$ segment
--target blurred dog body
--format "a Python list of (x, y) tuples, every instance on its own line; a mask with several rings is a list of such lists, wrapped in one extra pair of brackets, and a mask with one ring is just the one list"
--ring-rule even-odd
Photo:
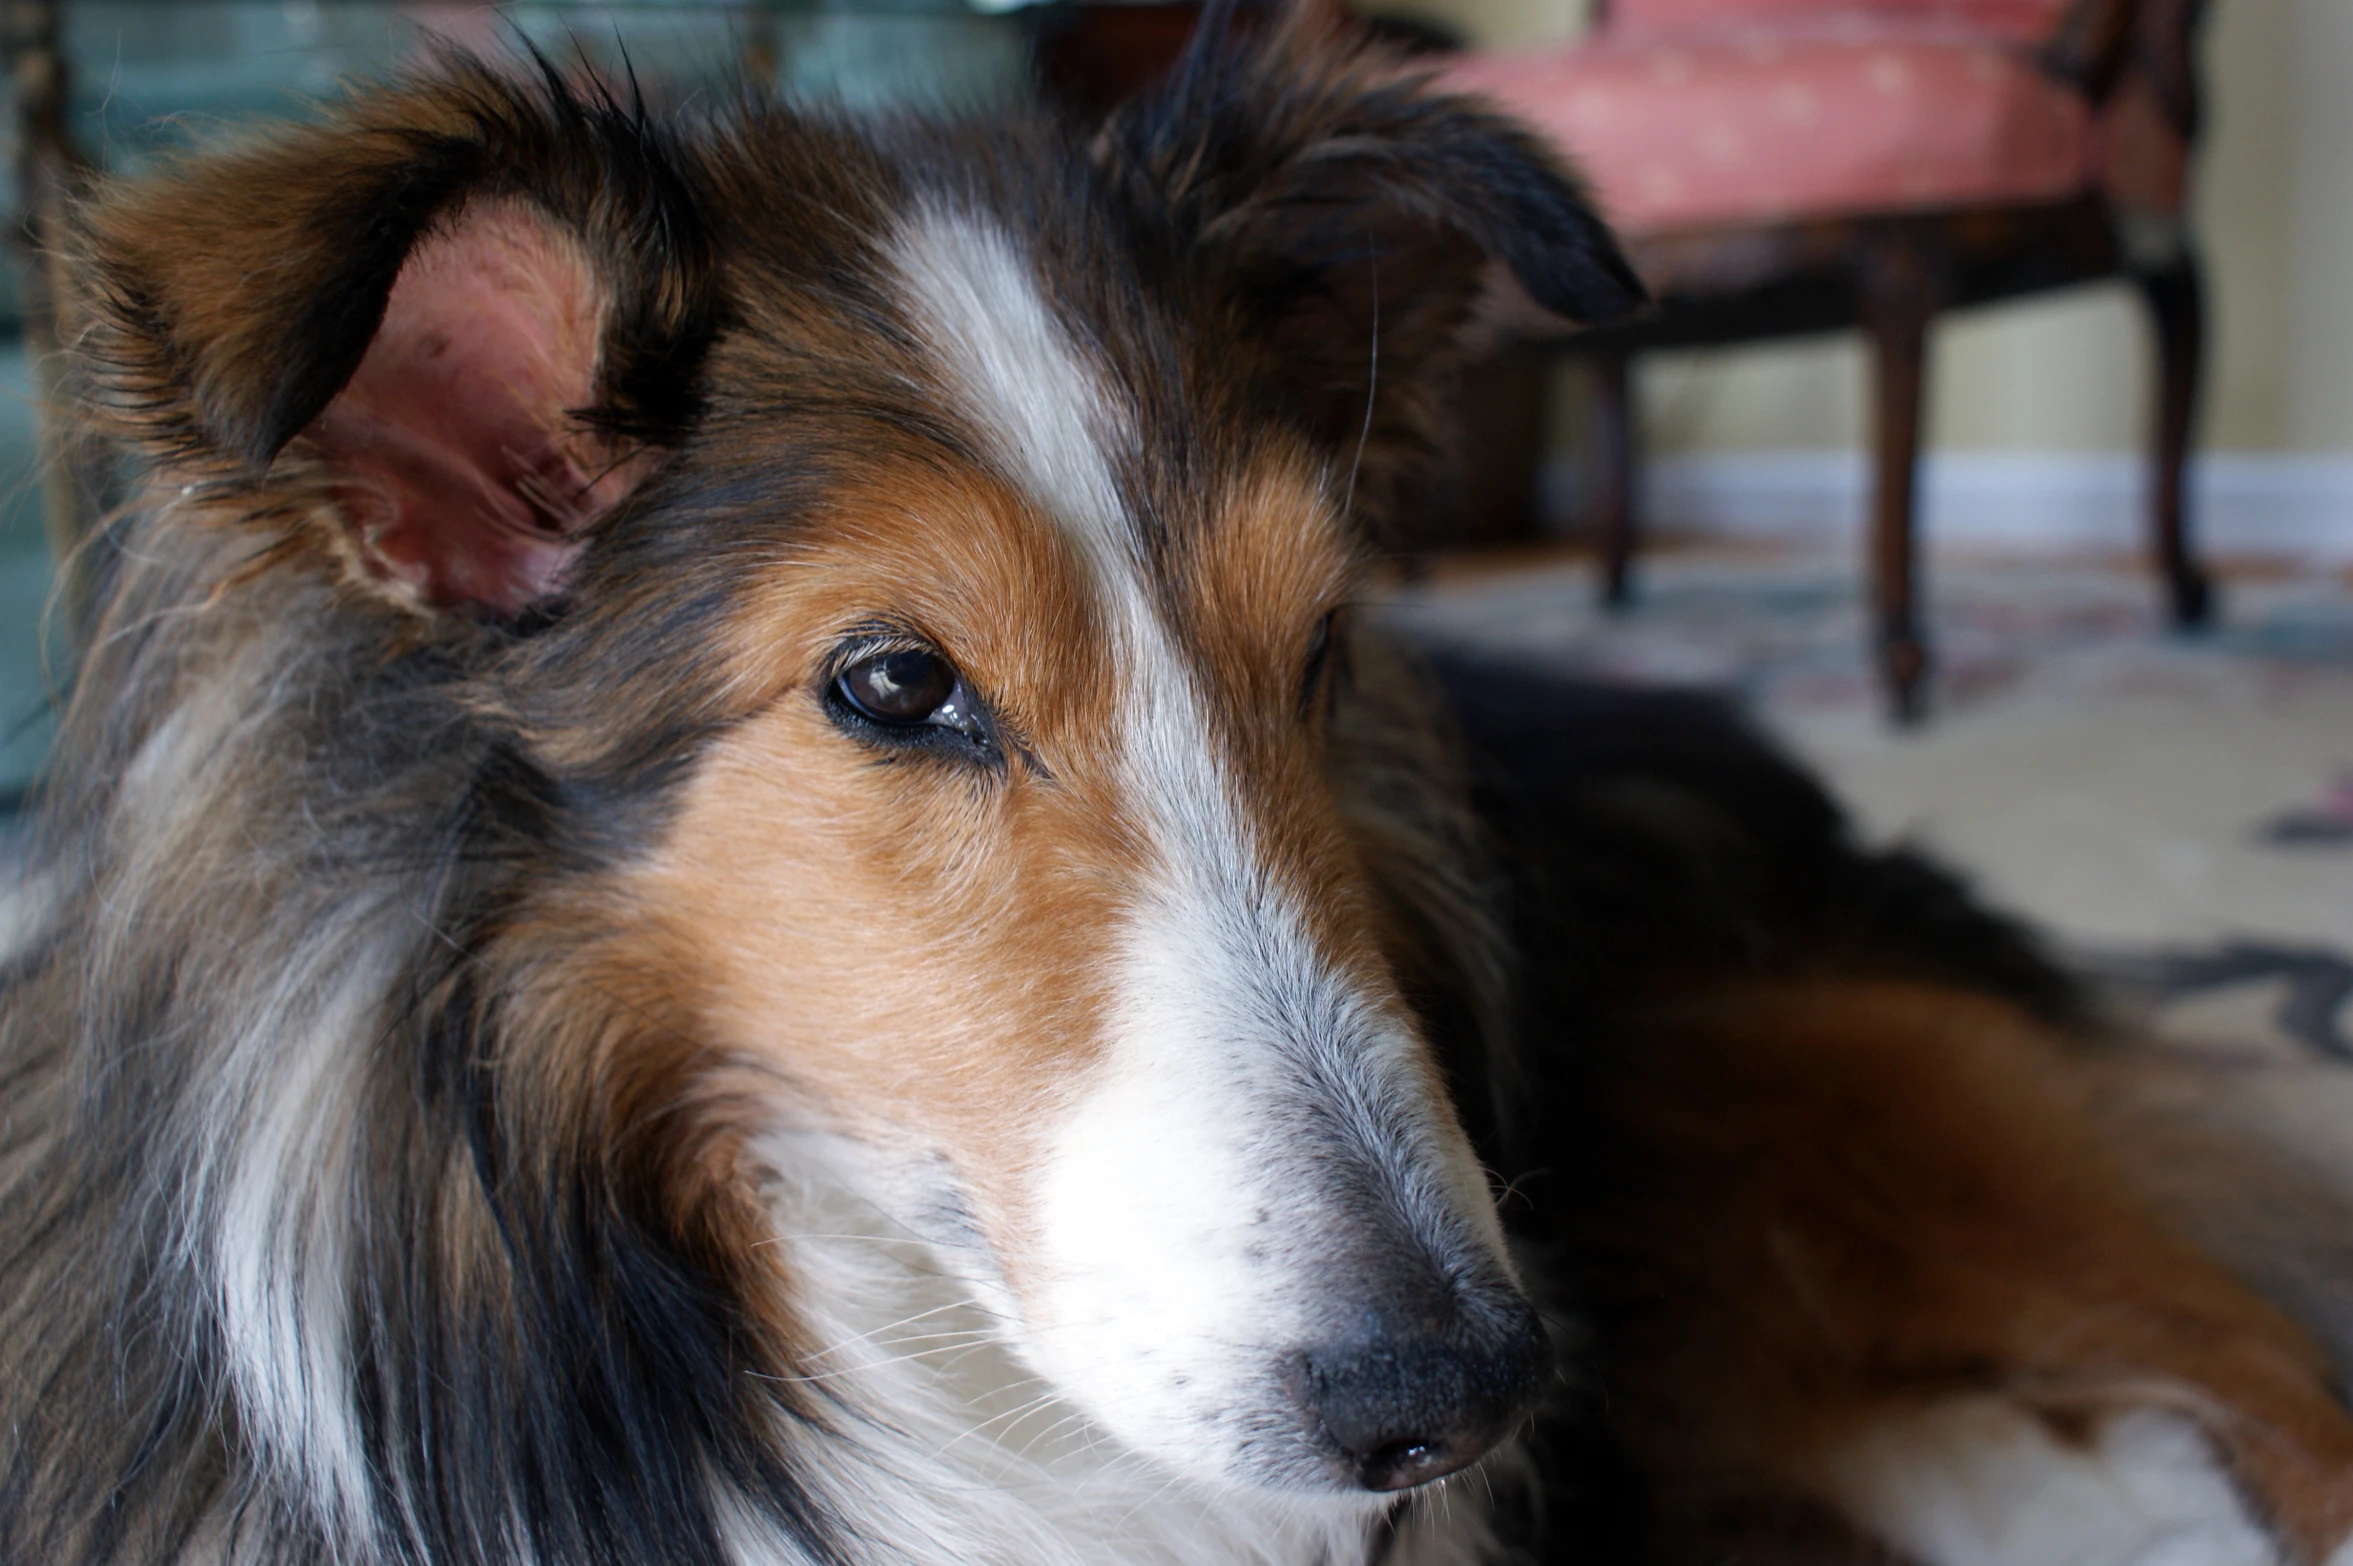
[[(2100, 1013), (2028, 936), (1915, 853), (1861, 849), (1832, 799), (1719, 701), (1695, 694), (1583, 687), (1534, 670), (1450, 654), (1438, 666), (1472, 748), (1476, 796), (1493, 840), (1507, 843), (1517, 1029), (1491, 1123), (1473, 1127), (1515, 1181), (1514, 1229), (1585, 1314), (1600, 1417), (1622, 1448), (1636, 1515), (1595, 1520), (1632, 1558), (1979, 1562), (2340, 1560), (2353, 1519), (2353, 1437), (2341, 1396), (2353, 1355), (2342, 1293), (2352, 1212), (2321, 1158), (2283, 1148), (2260, 1073), (2168, 1062)], [(1614, 1490), (1595, 1482), (1556, 1495), (1555, 1512), (1590, 1510)], [(1534, 1442), (1584, 1450), (1585, 1431), (1540, 1425)]]

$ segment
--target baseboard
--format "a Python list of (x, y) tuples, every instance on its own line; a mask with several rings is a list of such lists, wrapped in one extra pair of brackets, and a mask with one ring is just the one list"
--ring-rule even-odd
[[(1926, 458), (1921, 477), (1923, 535), (1931, 547), (2084, 551), (2137, 548), (2144, 540), (2145, 467), (2127, 454), (1953, 453)], [(1869, 470), (1861, 454), (1839, 451), (1749, 451), (1664, 458), (1644, 469), (1642, 510), (1647, 524), (1704, 536), (1783, 541), (1842, 540), (1854, 537), (1866, 512)], [(2275, 454), (2222, 452), (2193, 460), (2192, 519), (2200, 547), (2218, 556), (2287, 558), (2333, 565), (2353, 563), (2353, 453)], [(1565, 470), (1551, 476), (1556, 495), (1576, 494), (1576, 474)]]

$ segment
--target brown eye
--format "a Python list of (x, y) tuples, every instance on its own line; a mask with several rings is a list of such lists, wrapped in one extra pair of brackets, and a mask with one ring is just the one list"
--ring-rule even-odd
[(917, 648), (876, 653), (847, 666), (834, 682), (842, 700), (860, 716), (884, 726), (905, 727), (931, 723), (949, 704), (957, 689), (956, 671), (938, 655)]

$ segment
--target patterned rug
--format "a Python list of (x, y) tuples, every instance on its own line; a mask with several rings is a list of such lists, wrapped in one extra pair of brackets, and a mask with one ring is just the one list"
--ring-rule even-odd
[(1617, 617), (1596, 610), (1590, 570), (1566, 557), (1451, 563), (1396, 594), (1395, 610), (1424, 634), (1531, 654), (1604, 678), (1708, 685), (1734, 692), (1827, 777), (1873, 838), (1915, 841), (1970, 875), (1989, 898), (2036, 921), (2085, 967), (2183, 1047), (2279, 1061), (2353, 1061), (2353, 585), (2333, 574), (2243, 573), (2226, 578), (2218, 626), (2191, 638), (2161, 628), (2150, 583), (2130, 566), (2093, 561), (1937, 562), (1929, 574), (1936, 680), (1930, 724), (1907, 734), (1886, 726), (1868, 660), (1859, 585), (1843, 560), (1693, 554), (1646, 561), (1637, 607)]

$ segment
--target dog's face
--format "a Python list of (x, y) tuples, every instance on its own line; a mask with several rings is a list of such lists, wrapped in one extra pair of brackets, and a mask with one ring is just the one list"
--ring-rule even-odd
[(1368, 1333), (1456, 1336), (1504, 1391), (1469, 1411), (1479, 1428), (1397, 1429), (1370, 1446), (1426, 1446), (1429, 1456), (1381, 1455), (1383, 1485), (1482, 1449), (1537, 1365), (1528, 1314), (1503, 1263), (1487, 1190), (1377, 951), (1366, 894), (1325, 782), (1333, 629), (1351, 580), (1338, 473), (1288, 432), (1191, 428), (1207, 452), (1181, 477), (1152, 470), (1166, 440), (1121, 372), (1048, 303), (1046, 261), (992, 212), (919, 203), (882, 245), (923, 382), (956, 447), (878, 462), (832, 488), (788, 548), (746, 585), (729, 655), (773, 696), (714, 744), (633, 886), (666, 937), (707, 1032), (940, 1178), (916, 1202), (952, 1205), (994, 1251), (1030, 1361), (1128, 1441), (1189, 1468), (1292, 1483), (1355, 1482), (1360, 1454), (1331, 1450), (1308, 1410)]
[[(92, 253), (139, 317), (108, 320), (110, 390), (162, 456), (227, 493), (275, 459), (281, 500), (367, 591), (353, 613), (408, 614), (480, 659), (482, 689), (559, 796), (634, 824), (547, 897), (540, 925), (578, 934), (548, 1005), (625, 1004), (729, 1086), (730, 1113), (827, 1126), (869, 1147), (904, 1221), (985, 1253), (1013, 1344), (1052, 1385), (1130, 1447), (1196, 1476), (1355, 1496), (1399, 1490), (1475, 1460), (1518, 1420), (1541, 1379), (1544, 1346), (1438, 1070), (1384, 963), (1373, 896), (1331, 792), (1327, 721), (1340, 691), (1360, 504), (1384, 494), (1492, 255), (1541, 301), (1588, 316), (1630, 303), (1634, 287), (1569, 185), (1505, 127), (1294, 40), (1235, 56), (1205, 50), (1164, 94), (1077, 149), (1053, 136), (902, 132), (880, 142), (778, 116), (654, 153), (621, 116), (536, 115), (536, 97), (480, 78), (376, 100), (305, 145), (332, 180), (271, 148), (169, 214), (103, 212)], [(316, 194), (312, 222), (348, 221), (376, 188), (392, 257), (259, 269), (228, 198), (269, 174)], [(466, 135), (504, 150), (451, 160)]]

